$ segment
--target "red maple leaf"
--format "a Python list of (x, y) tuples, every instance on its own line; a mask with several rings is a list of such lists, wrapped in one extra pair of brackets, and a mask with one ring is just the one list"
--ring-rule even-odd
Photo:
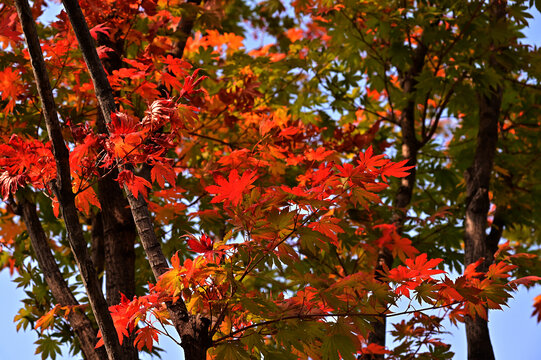
[(219, 246), (215, 249), (214, 239), (204, 234), (198, 239), (192, 235), (184, 236), (188, 238), (187, 243), (190, 249), (195, 252), (200, 253), (209, 261), (216, 261), (216, 263), (220, 263), (220, 259), (225, 253), (224, 248), (227, 248), (229, 246)]
[(137, 198), (140, 192), (145, 198), (147, 197), (148, 189), (152, 187), (152, 186), (148, 181), (141, 177), (135, 176), (132, 172), (127, 170), (122, 170), (124, 171), (120, 172), (116, 180), (123, 186), (127, 186), (128, 190), (133, 194), (133, 196)]
[(198, 77), (198, 73), (200, 69), (196, 69), (191, 76), (186, 76), (184, 84), (182, 89), (180, 92), (179, 97), (185, 97), (190, 98), (194, 95), (198, 93), (206, 93), (206, 89), (195, 89), (203, 80), (207, 78), (206, 76), (202, 76)]
[(389, 162), (389, 159), (384, 159), (384, 155), (377, 155), (373, 156), (373, 149), (371, 145), (364, 153), (359, 153), (359, 158), (358, 163), (362, 166), (371, 171), (377, 170), (376, 168), (383, 166)]
[(202, 253), (206, 253), (213, 250), (213, 240), (208, 236), (204, 234), (203, 234), (199, 240), (195, 236), (191, 235), (185, 235), (188, 239), (187, 243), (191, 250), (195, 252)]
[(151, 326), (147, 326), (137, 330), (137, 335), (134, 341), (134, 343), (140, 352), (145, 345), (149, 351), (152, 351), (153, 343), (154, 341), (158, 342), (158, 330)]
[(111, 28), (106, 26), (105, 27), (105, 23), (103, 23), (95, 26), (89, 30), (91, 35), (94, 39), (95, 40), (97, 40), (98, 34), (98, 33), (102, 33), (103, 34), (109, 38), (110, 36), (110, 32)]
[(153, 182), (156, 181), (162, 189), (165, 187), (165, 181), (172, 185), (175, 185), (176, 175), (174, 170), (169, 163), (156, 162), (151, 170), (151, 178)]
[(385, 176), (401, 177), (405, 177), (409, 175), (408, 170), (415, 166), (404, 166), (410, 160), (406, 159), (396, 163), (390, 162), (383, 166), (380, 170), (383, 181), (387, 181)]
[(241, 202), (243, 193), (253, 188), (252, 184), (258, 177), (255, 171), (245, 171), (240, 178), (237, 169), (232, 169), (227, 180), (223, 176), (218, 176), (215, 180), (218, 185), (212, 185), (205, 188), (205, 190), (211, 194), (217, 194), (217, 196), (212, 199), (211, 203), (217, 203), (222, 201), (226, 204), (230, 203), (237, 207)]

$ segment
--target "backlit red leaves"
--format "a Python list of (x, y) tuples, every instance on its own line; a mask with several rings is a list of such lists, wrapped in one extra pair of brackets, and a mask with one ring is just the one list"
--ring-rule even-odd
[(414, 259), (405, 259), (405, 265), (401, 265), (388, 271), (387, 277), (391, 280), (400, 284), (396, 290), (397, 293), (410, 297), (410, 290), (412, 290), (426, 280), (431, 278), (434, 275), (445, 273), (443, 270), (432, 269), (444, 260), (442, 259), (434, 259), (428, 260), (427, 255), (423, 253), (418, 256)]
[(331, 239), (332, 243), (338, 247), (339, 245), (338, 238), (337, 234), (344, 233), (344, 230), (337, 224), (341, 221), (339, 219), (331, 217), (324, 217), (318, 221), (308, 224), (308, 227), (312, 229), (321, 233)]
[(158, 336), (159, 332), (156, 328), (148, 326), (142, 328), (137, 330), (137, 335), (134, 341), (134, 344), (140, 352), (145, 346), (150, 351), (152, 351), (153, 343), (154, 341), (158, 342)]
[(215, 245), (214, 240), (209, 235), (203, 234), (198, 238), (192, 235), (186, 235), (188, 247), (193, 251), (202, 255), (207, 261), (216, 263), (220, 263), (220, 259), (225, 255), (225, 251), (231, 247), (230, 245)]
[(151, 170), (151, 178), (153, 182), (156, 181), (162, 189), (165, 187), (165, 180), (171, 185), (175, 185), (176, 177), (175, 171), (169, 164), (165, 163), (156, 162), (153, 166)]
[(378, 248), (385, 247), (391, 251), (393, 255), (399, 257), (402, 261), (415, 255), (419, 252), (416, 248), (412, 246), (412, 242), (408, 239), (403, 237), (399, 234), (397, 230), (396, 225), (392, 224), (381, 224), (374, 226), (374, 229), (378, 229), (382, 231), (382, 235), (377, 241)]
[(110, 149), (116, 158), (123, 158), (129, 155), (133, 155), (138, 146), (142, 143), (146, 130), (141, 128), (138, 120), (126, 114), (120, 113), (113, 113), (111, 116), (111, 122), (109, 125), (110, 136), (107, 142), (111, 145)]
[(465, 268), (464, 272), (464, 276), (469, 279), (481, 276), (484, 273), (480, 272), (476, 271), (476, 270), (481, 264), (484, 260), (484, 258), (480, 259), (474, 263), (470, 264)]
[(6, 67), (4, 70), (0, 71), (0, 92), (2, 100), (8, 100), (6, 106), (1, 110), (8, 113), (13, 112), (14, 106), (15, 108), (16, 101), (23, 92), (24, 89), (21, 83), (21, 75), (19, 71), (15, 70), (11, 67)]
[(371, 145), (364, 153), (359, 153), (359, 159), (358, 163), (362, 166), (369, 170), (381, 175), (383, 181), (387, 181), (386, 177), (392, 176), (395, 177), (404, 177), (410, 174), (406, 171), (414, 167), (412, 166), (404, 166), (409, 160), (403, 160), (399, 162), (394, 163), (389, 160), (384, 158), (384, 155), (373, 155), (373, 150)]
[(145, 116), (142, 121), (142, 125), (146, 127), (151, 131), (155, 131), (163, 126), (168, 123), (171, 123), (177, 126), (181, 126), (178, 109), (177, 110), (178, 105), (174, 101), (170, 99), (159, 99), (152, 102), (152, 103), (145, 112)]
[[(128, 337), (135, 329), (138, 323), (143, 321), (147, 324), (147, 312), (151, 312), (158, 320), (167, 323), (166, 319), (162, 317), (156, 306), (161, 307), (158, 300), (159, 296), (151, 290), (151, 294), (129, 300), (124, 294), (121, 294), (121, 300), (120, 304), (111, 306), (109, 308), (117, 334), (120, 345), (124, 342), (124, 337)], [(154, 341), (158, 342), (158, 330), (152, 326), (145, 326), (136, 330), (137, 337), (134, 340), (134, 344), (140, 351), (146, 346), (151, 352)], [(102, 337), (101, 330), (98, 334), (99, 340), (95, 347), (98, 348), (104, 344)]]
[(401, 177), (405, 177), (410, 174), (406, 171), (411, 169), (415, 166), (404, 166), (410, 161), (406, 159), (396, 163), (389, 162), (379, 170), (383, 181), (387, 182), (386, 175), (387, 177), (391, 176), (400, 178)]
[(26, 185), (28, 181), (28, 177), (24, 174), (20, 174), (10, 175), (8, 171), (5, 171), (0, 174), (0, 192), (4, 201), (6, 201), (10, 194), (14, 194), (18, 188)]
[(116, 180), (123, 186), (126, 186), (136, 199), (140, 193), (146, 198), (147, 197), (148, 189), (151, 188), (151, 184), (148, 181), (141, 177), (134, 175), (132, 171), (124, 170), (119, 173), (119, 174)]
[(197, 89), (198, 85), (207, 77), (203, 76), (198, 77), (198, 73), (200, 69), (196, 69), (192, 75), (185, 77), (185, 81), (179, 95), (181, 97), (186, 97), (190, 100), (195, 94), (202, 93), (206, 93), (206, 90), (202, 89)]
[(226, 179), (222, 176), (218, 176), (214, 179), (218, 185), (207, 186), (205, 190), (211, 194), (214, 194), (218, 195), (214, 197), (211, 202), (214, 203), (224, 202), (225, 205), (231, 204), (234, 206), (238, 206), (242, 200), (243, 194), (254, 187), (252, 184), (258, 177), (255, 171), (246, 171), (240, 177), (237, 170), (233, 169), (229, 174), (228, 179)]
[(29, 184), (41, 189), (46, 187), (48, 183), (56, 177), (56, 167), (50, 146), (37, 140), (26, 140), (15, 135), (9, 139), (7, 144), (0, 144), (0, 192), (5, 201), (10, 194), (12, 194), (20, 187)]
[(98, 36), (98, 33), (100, 33), (108, 37), (110, 36), (110, 32), (111, 28), (106, 26), (104, 25), (106, 24), (98, 24), (89, 30), (91, 35), (94, 39), (95, 40), (97, 40)]
[(510, 271), (515, 269), (519, 266), (509, 264), (502, 261), (494, 264), (491, 264), (486, 274), (486, 277), (490, 279), (505, 278), (507, 278), (511, 276)]
[(204, 234), (198, 239), (192, 235), (187, 235), (188, 240), (187, 241), (188, 245), (192, 251), (204, 254), (213, 250), (213, 240), (208, 236)]

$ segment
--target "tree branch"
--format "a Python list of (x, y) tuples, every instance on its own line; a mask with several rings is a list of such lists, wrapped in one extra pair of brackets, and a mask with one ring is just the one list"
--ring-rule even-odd
[[(374, 313), (370, 314), (364, 313), (359, 313), (339, 312), (341, 313), (323, 314), (299, 314), (291, 315), (265, 321), (259, 323), (255, 323), (234, 331), (227, 335), (215, 340), (215, 344), (232, 337), (236, 334), (243, 332), (252, 328), (259, 327), (276, 323), (287, 320), (297, 319), (300, 320), (306, 319), (311, 320), (317, 320), (322, 318), (337, 317), (380, 317), (385, 314), (379, 313)], [(432, 310), (450, 307), (462, 303), (463, 301), (459, 302), (454, 302), (450, 304), (435, 306), (419, 309), (411, 310), (390, 314), (384, 315), (387, 317), (393, 317)]]

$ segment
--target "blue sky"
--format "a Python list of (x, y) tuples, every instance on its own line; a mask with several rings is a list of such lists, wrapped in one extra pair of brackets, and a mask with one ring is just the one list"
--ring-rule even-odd
[[(541, 327), (531, 315), (532, 311), (533, 298), (541, 293), (541, 286), (537, 285), (529, 290), (521, 288), (503, 311), (491, 311), (489, 316), (490, 320), (489, 324), (493, 346), (498, 359), (541, 360)], [(10, 360), (15, 359), (21, 360), (40, 359), (39, 355), (34, 355), (35, 349), (34, 341), (38, 338), (34, 330), (17, 332), (13, 319), (21, 305), (20, 299), (24, 297), (24, 292), (11, 283), (9, 273), (6, 269), (0, 273), (0, 291), (5, 295), (0, 298), (0, 325), (0, 359)], [(446, 342), (450, 343), (455, 354), (455, 359), (466, 359), (466, 343), (464, 326), (454, 327), (447, 323), (445, 325), (450, 334), (445, 337)], [(535, 18), (530, 27), (525, 31), (526, 39), (522, 42), (541, 46), (541, 14), (535, 11)], [(161, 338), (160, 346), (168, 351), (162, 359), (182, 359), (182, 352), (177, 345), (167, 338)], [(74, 359), (67, 354), (56, 359), (64, 360)], [(45, 17), (54, 16), (51, 12)]]

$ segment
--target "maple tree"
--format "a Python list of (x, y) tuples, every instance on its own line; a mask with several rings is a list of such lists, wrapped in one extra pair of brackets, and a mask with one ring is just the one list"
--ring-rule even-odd
[[(441, 319), (466, 323), (470, 359), (494, 359), (487, 326), (488, 309), (500, 309), (518, 286), (541, 281), (539, 256), (537, 162), (539, 121), (536, 50), (517, 42), (529, 16), (530, 2), (482, 1), (340, 1), (251, 2), (151, 0), (123, 1), (63, 0), (64, 10), (49, 24), (38, 20), (47, 4), (43, 1), (5, 0), (0, 10), (1, 76), (0, 192), (6, 205), (1, 210), (1, 265), (17, 275), (13, 281), (30, 290), (15, 320), (19, 327), (40, 329), (36, 352), (53, 359), (64, 342), (87, 359), (137, 359), (141, 350), (158, 355), (160, 336), (172, 337), (183, 349), (187, 359), (300, 358), (389, 359), (415, 357), (444, 360), (453, 357), (452, 348), (441, 341)], [(409, 319), (393, 324), (394, 347), (385, 343), (388, 322), (400, 314)], [(250, 33), (273, 41), (249, 46)], [(533, 312), (539, 316), (541, 303), (538, 298)]]

